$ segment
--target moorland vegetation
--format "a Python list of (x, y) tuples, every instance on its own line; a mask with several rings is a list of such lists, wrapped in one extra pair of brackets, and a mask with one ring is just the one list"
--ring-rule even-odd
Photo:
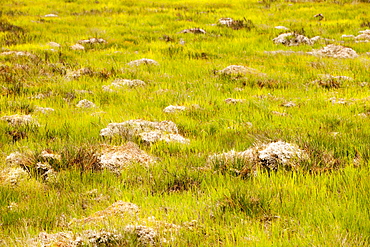
[(171, 0), (150, 1), (146, 0), (112, 1), (72, 0), (57, 1), (1, 0), (0, 12), (0, 246), (370, 246), (369, 196), (370, 120), (370, 9), (369, 2), (340, 0), (333, 1)]

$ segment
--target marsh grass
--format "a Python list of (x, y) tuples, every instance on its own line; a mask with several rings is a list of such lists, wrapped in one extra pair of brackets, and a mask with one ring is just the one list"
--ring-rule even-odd
[[(341, 38), (342, 34), (357, 34), (368, 27), (367, 1), (212, 1), (112, 1), (108, 2), (81, 0), (22, 2), (4, 0), (0, 7), (0, 52), (23, 51), (23, 55), (0, 55), (0, 112), (2, 116), (31, 114), (40, 125), (13, 126), (0, 120), (0, 246), (23, 246), (42, 231), (49, 233), (106, 229), (124, 234), (126, 224), (144, 225), (158, 229), (157, 246), (364, 246), (370, 245), (369, 204), (369, 108), (369, 44)], [(156, 163), (148, 167), (135, 163), (117, 173), (99, 169), (96, 152), (103, 145), (123, 145), (128, 141), (118, 135), (108, 139), (98, 135), (109, 123), (118, 123), (131, 119), (157, 121), (170, 120), (177, 124), (179, 133), (190, 140), (189, 145), (161, 142), (149, 145), (138, 138), (131, 139), (143, 150), (156, 157)], [(224, 163), (214, 167), (207, 166), (207, 159), (210, 155), (234, 150), (243, 151), (257, 144), (266, 144), (275, 141), (295, 143), (309, 156), (299, 164), (299, 169), (269, 171), (262, 169), (253, 175), (254, 164), (233, 163), (234, 173)], [(141, 209), (136, 216), (111, 215), (105, 220), (82, 225), (73, 222), (93, 215), (120, 200), (135, 203)], [(311, 46), (284, 47), (271, 41), (284, 31), (273, 28), (281, 25), (309, 37), (319, 35), (326, 39)], [(14, 184), (8, 182), (6, 156), (15, 151), (29, 154), (29, 162), (22, 166), (28, 176)], [(323, 47), (329, 43), (340, 44), (353, 48), (360, 56), (354, 59), (338, 59), (312, 56), (305, 53)], [(35, 165), (39, 162), (47, 162), (40, 155), (44, 149), (61, 155), (61, 160), (49, 162), (56, 175), (46, 180)], [(121, 88), (111, 93), (102, 89), (118, 78), (143, 80), (147, 86)], [(241, 65), (255, 69), (261, 73), (236, 76), (221, 75), (217, 72), (231, 65)], [(89, 44), (81, 51), (69, 48), (80, 40), (96, 37), (108, 40), (103, 44)], [(155, 59), (160, 66), (128, 66), (128, 62), (143, 58)], [(235, 27), (220, 26), (216, 22), (225, 16), (238, 20)], [(162, 110), (169, 105), (186, 106), (185, 112), (166, 113)], [(77, 108), (77, 103), (84, 99), (94, 102), (96, 108)], [(179, 33), (185, 29), (198, 27), (205, 30), (206, 34)], [(139, 245), (137, 236), (127, 235), (127, 246)], [(354, 80), (323, 79), (322, 75), (347, 76)], [(178, 231), (164, 231), (165, 223), (181, 226)], [(55, 110), (47, 113), (36, 112), (37, 107), (49, 107)], [(242, 103), (226, 104), (227, 98), (242, 99)], [(277, 50), (292, 51), (288, 54), (265, 53)], [(319, 21), (313, 16), (321, 12), (325, 18)], [(60, 47), (48, 46), (51, 41), (59, 43)], [(286, 102), (293, 102), (295, 106), (285, 107)], [(45, 17), (52, 12), (58, 17)]]

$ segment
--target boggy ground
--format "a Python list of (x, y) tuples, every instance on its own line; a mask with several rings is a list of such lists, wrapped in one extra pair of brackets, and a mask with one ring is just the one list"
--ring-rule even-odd
[(3, 0), (0, 7), (0, 245), (7, 246), (259, 246), (369, 246), (369, 135), (370, 100), (369, 96), (370, 34), (369, 3), (359, 1), (293, 1), (108, 1), (17, 1)]

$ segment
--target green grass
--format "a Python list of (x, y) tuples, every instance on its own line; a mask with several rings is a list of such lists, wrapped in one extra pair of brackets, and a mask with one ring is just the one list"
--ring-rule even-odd
[[(0, 120), (0, 172), (7, 168), (5, 159), (12, 151), (30, 152), (36, 160), (42, 150), (49, 149), (62, 155), (61, 161), (52, 165), (58, 172), (55, 178), (45, 181), (31, 172), (30, 178), (11, 187), (0, 176), (0, 246), (27, 246), (27, 239), (35, 237), (42, 231), (53, 233), (64, 231), (80, 232), (87, 229), (108, 229), (123, 233), (127, 224), (140, 224), (155, 227), (152, 216), (159, 221), (180, 225), (181, 229), (177, 233), (161, 231), (159, 238), (173, 239), (172, 243), (157, 243), (164, 246), (370, 246), (370, 241), (369, 152), (369, 94), (370, 79), (368, 71), (370, 43), (359, 43), (341, 38), (342, 33), (357, 35), (359, 31), (369, 29), (369, 4), (364, 1), (192, 1), (87, 1), (83, 0), (55, 1), (3, 1), (0, 7), (0, 51), (28, 51), (36, 57), (0, 56), (0, 117), (17, 114), (31, 114), (41, 126), (12, 127)], [(93, 151), (102, 144), (121, 145), (128, 141), (121, 138), (103, 138), (98, 135), (111, 122), (122, 122), (131, 119), (157, 121), (170, 120), (176, 123), (181, 134), (192, 141), (189, 145), (160, 143), (149, 145), (138, 142), (141, 149), (158, 158), (157, 162), (148, 168), (136, 164), (117, 174), (89, 169)], [(243, 151), (258, 143), (267, 143), (280, 140), (295, 143), (309, 154), (309, 158), (298, 171), (259, 172), (257, 176), (246, 178), (214, 169), (205, 169), (208, 155), (234, 150)], [(111, 217), (106, 221), (83, 225), (66, 223), (89, 216), (119, 200), (131, 202), (139, 206), (140, 211), (136, 217)], [(270, 55), (264, 51), (288, 50), (308, 52), (330, 43), (352, 47), (360, 56), (354, 59), (322, 58), (299, 53)], [(321, 41), (311, 46), (284, 47), (271, 41), (283, 31), (273, 28), (280, 24), (309, 37), (320, 36), (334, 41)], [(267, 76), (251, 75), (242, 78), (220, 76), (214, 72), (233, 64), (247, 66), (258, 70)], [(117, 78), (140, 79), (147, 83), (145, 87), (128, 88), (115, 92), (106, 92), (101, 89)], [(320, 78), (320, 74), (352, 77), (353, 81), (342, 81), (337, 88), (311, 83)], [(214, 24), (222, 17), (249, 20), (250, 28), (235, 30)], [(69, 48), (79, 40), (92, 37), (104, 38), (107, 44), (86, 45), (85, 51), (75, 51)], [(141, 58), (157, 60), (159, 66), (130, 67), (126, 63)], [(72, 80), (65, 75), (82, 68), (90, 68), (93, 73)], [(162, 111), (167, 105), (182, 105), (189, 108), (183, 112), (168, 114)], [(82, 98), (94, 102), (98, 107), (91, 109), (80, 109), (75, 106)], [(198, 27), (208, 31), (203, 35), (179, 33), (184, 29)], [(36, 112), (36, 106), (50, 107), (56, 110), (46, 115)], [(225, 104), (227, 98), (245, 99), (243, 104)], [(346, 104), (333, 104), (330, 98), (345, 99)], [(290, 100), (297, 105), (288, 109), (281, 105)], [(321, 12), (326, 18), (320, 22), (312, 16)], [(52, 41), (62, 46), (56, 49), (46, 45)], [(52, 12), (59, 17), (43, 17)], [(274, 111), (287, 114), (283, 116), (273, 114)], [(127, 244), (135, 247), (135, 240)]]

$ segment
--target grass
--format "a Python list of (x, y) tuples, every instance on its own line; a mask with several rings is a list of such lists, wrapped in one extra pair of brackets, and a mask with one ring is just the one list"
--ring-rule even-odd
[[(356, 43), (352, 40), (341, 38), (342, 34), (356, 34), (369, 26), (368, 3), (364, 1), (212, 1), (93, 1), (76, 0), (56, 1), (3, 1), (0, 7), (0, 51), (27, 51), (35, 56), (0, 56), (0, 117), (17, 114), (34, 116), (40, 126), (11, 126), (0, 120), (0, 246), (25, 246), (41, 232), (53, 233), (71, 231), (77, 234), (83, 231), (104, 229), (124, 234), (126, 224), (137, 224), (155, 228), (159, 233), (156, 246), (370, 246), (369, 203), (369, 123), (369, 43)], [(169, 120), (175, 122), (183, 136), (190, 139), (190, 144), (160, 143), (149, 145), (134, 139), (142, 150), (158, 158), (156, 163), (150, 167), (134, 164), (117, 173), (95, 169), (94, 151), (103, 145), (123, 145), (128, 141), (120, 137), (102, 138), (98, 133), (110, 123), (127, 121), (131, 119), (158, 121)], [(310, 155), (297, 171), (258, 172), (257, 176), (246, 177), (206, 167), (207, 157), (216, 153), (245, 150), (255, 145), (279, 140), (296, 144)], [(2, 175), (9, 166), (4, 159), (11, 153), (17, 151), (30, 154), (33, 161), (41, 162), (40, 153), (46, 149), (61, 154), (61, 160), (51, 164), (58, 173), (47, 180), (33, 171), (15, 185), (8, 184)], [(360, 56), (354, 59), (340, 59), (319, 57), (298, 53), (273, 55), (265, 52), (279, 50), (308, 52), (331, 43), (352, 47)], [(141, 209), (135, 217), (111, 215), (105, 220), (88, 224), (70, 223), (90, 216), (120, 200), (136, 204)], [(274, 44), (271, 40), (284, 31), (273, 28), (280, 24), (309, 37), (320, 36), (327, 39), (312, 45), (289, 47)], [(216, 72), (232, 64), (243, 65), (257, 70), (266, 75), (248, 75), (244, 77), (220, 76)], [(109, 92), (101, 89), (117, 78), (144, 80), (148, 85)], [(107, 43), (87, 45), (82, 52), (69, 48), (79, 40), (93, 37), (106, 39)], [(245, 28), (235, 29), (213, 24), (224, 16), (244, 21)], [(129, 67), (126, 63), (141, 58), (155, 59), (160, 66)], [(184, 105), (189, 110), (170, 114), (162, 112), (167, 105)], [(323, 80), (321, 74), (352, 77), (352, 81)], [(86, 109), (75, 107), (82, 98), (91, 101), (98, 107)], [(196, 27), (206, 30), (207, 34), (181, 34), (181, 30)], [(82, 68), (89, 68), (91, 72), (74, 78), (68, 75)], [(37, 107), (49, 107), (56, 110), (45, 115), (36, 111)], [(244, 103), (226, 104), (226, 98), (245, 99)], [(179, 226), (179, 231), (164, 230), (170, 222)], [(128, 237), (126, 245), (135, 246), (139, 241)], [(321, 12), (325, 17), (321, 22), (312, 16)], [(62, 45), (58, 49), (47, 45), (52, 41)], [(296, 103), (294, 107), (281, 106), (290, 101)], [(346, 104), (335, 104), (334, 100), (343, 99)], [(52, 13), (58, 17), (44, 17)], [(33, 163), (28, 169), (37, 169)]]

